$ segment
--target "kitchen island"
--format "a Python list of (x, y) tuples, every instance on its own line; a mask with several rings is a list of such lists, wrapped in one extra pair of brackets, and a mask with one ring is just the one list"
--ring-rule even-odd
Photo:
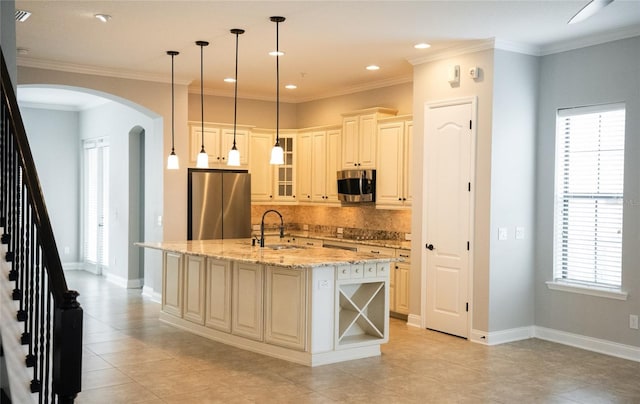
[(139, 243), (141, 247), (163, 250), (162, 298), (161, 321), (211, 339), (244, 349), (310, 366), (314, 366), (380, 355), (380, 344), (388, 342), (389, 322), (389, 277), (390, 263), (394, 258), (368, 253), (284, 244), (268, 244), (263, 248), (253, 245), (251, 239), (235, 239), (153, 243)]

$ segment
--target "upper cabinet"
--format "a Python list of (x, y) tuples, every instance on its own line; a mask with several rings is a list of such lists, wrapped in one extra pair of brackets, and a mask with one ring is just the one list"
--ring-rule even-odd
[(297, 201), (296, 188), (296, 132), (289, 130), (279, 131), (279, 141), (284, 153), (284, 165), (270, 165), (271, 151), (275, 143), (275, 131), (268, 129), (253, 129), (250, 134), (249, 141), (251, 151), (250, 156), (249, 171), (251, 175), (251, 196), (252, 202), (293, 202)]
[[(195, 164), (197, 156), (201, 149), (204, 139), (204, 147), (209, 157), (209, 168), (226, 168), (233, 169), (239, 167), (231, 167), (227, 165), (228, 152), (232, 148), (233, 142), (233, 126), (228, 124), (189, 122), (189, 128), (190, 136), (189, 161)], [(244, 126), (237, 126), (236, 131), (236, 147), (240, 152), (240, 160), (241, 168), (247, 168), (249, 161), (249, 133), (250, 127)], [(204, 138), (202, 135), (204, 129)]]
[(406, 207), (410, 206), (412, 201), (411, 187), (411, 159), (413, 123), (408, 116), (384, 119), (379, 122), (377, 134), (376, 206), (389, 208)]
[(378, 120), (382, 118), (395, 115), (397, 111), (393, 109), (383, 108), (370, 108), (364, 110), (356, 111), (349, 113), (343, 115), (342, 146), (342, 168), (347, 169), (351, 168), (372, 169), (376, 169), (376, 148), (377, 144), (376, 139)]
[(303, 130), (298, 136), (298, 167), (297, 171), (298, 181), (299, 202), (330, 203), (339, 204), (337, 196), (337, 180), (336, 173), (341, 167), (341, 130), (337, 127), (327, 127), (325, 128), (316, 128), (312, 130)]

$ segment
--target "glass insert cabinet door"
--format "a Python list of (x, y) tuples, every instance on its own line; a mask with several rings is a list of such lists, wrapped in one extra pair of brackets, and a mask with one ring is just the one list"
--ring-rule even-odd
[(275, 192), (277, 200), (289, 200), (294, 201), (296, 197), (295, 194), (295, 159), (294, 138), (280, 136), (280, 144), (284, 151), (284, 164), (277, 166), (276, 182), (275, 184), (276, 188)]

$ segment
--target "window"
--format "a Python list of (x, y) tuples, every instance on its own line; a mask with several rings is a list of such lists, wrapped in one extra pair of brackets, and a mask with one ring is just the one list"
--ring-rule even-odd
[(558, 110), (557, 116), (554, 225), (554, 280), (592, 287), (621, 289), (621, 264), (622, 246), (625, 122), (625, 109), (623, 104), (609, 105)]
[(108, 241), (109, 235), (108, 206), (109, 198), (109, 148), (106, 139), (83, 141), (84, 155), (84, 227), (83, 231), (84, 245), (83, 249), (85, 262), (89, 265), (97, 267), (96, 272), (100, 273), (101, 269), (108, 267), (109, 246)]

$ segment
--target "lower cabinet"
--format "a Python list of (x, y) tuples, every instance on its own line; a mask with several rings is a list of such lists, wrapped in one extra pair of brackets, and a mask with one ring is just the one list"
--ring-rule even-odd
[(306, 301), (307, 297), (306, 288), (306, 270), (296, 270), (274, 267), (266, 267), (265, 296), (265, 342), (271, 344), (304, 351), (306, 347)]
[(233, 268), (232, 285), (232, 326), (231, 333), (237, 335), (259, 341), (263, 341), (263, 266), (257, 264), (243, 263), (235, 263)]
[(183, 318), (198, 324), (204, 324), (205, 310), (205, 258), (200, 256), (186, 255), (184, 267), (184, 301)]
[(409, 293), (410, 271), (411, 267), (410, 258), (410, 252), (405, 250), (397, 250), (397, 256), (403, 259), (405, 261), (397, 262), (393, 265), (394, 269), (391, 275), (390, 280), (392, 284), (391, 290), (394, 293), (390, 293), (390, 311), (396, 314), (402, 315), (401, 318), (405, 318), (409, 313)]
[(183, 255), (178, 253), (164, 252), (163, 257), (162, 310), (167, 313), (181, 318), (183, 314), (182, 310), (183, 306), (182, 295), (183, 297), (183, 280), (182, 269)]
[(206, 269), (206, 291), (205, 326), (229, 333), (231, 330), (231, 311), (232, 263), (229, 261), (208, 258)]

